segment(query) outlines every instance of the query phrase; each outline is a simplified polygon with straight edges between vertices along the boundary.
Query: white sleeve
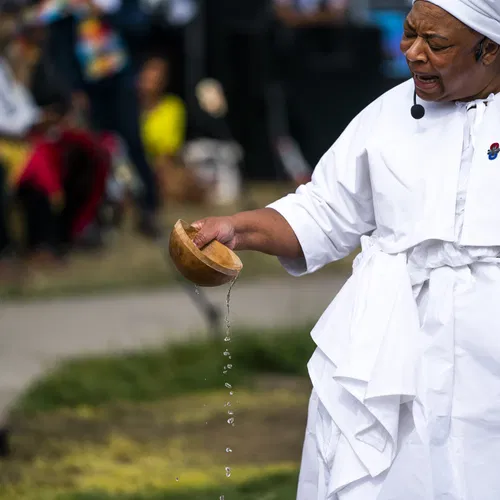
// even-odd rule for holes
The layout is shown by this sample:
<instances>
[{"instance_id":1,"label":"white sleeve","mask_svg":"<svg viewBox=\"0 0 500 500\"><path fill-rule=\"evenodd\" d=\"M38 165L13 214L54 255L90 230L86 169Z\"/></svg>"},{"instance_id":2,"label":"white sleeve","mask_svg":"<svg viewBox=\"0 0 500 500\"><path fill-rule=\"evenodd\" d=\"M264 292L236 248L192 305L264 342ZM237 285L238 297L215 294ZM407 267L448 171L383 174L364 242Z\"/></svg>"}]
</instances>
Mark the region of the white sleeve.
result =
<instances>
[{"instance_id":1,"label":"white sleeve","mask_svg":"<svg viewBox=\"0 0 500 500\"><path fill-rule=\"evenodd\" d=\"M345 257L359 246L361 236L375 230L375 222L368 162L365 145L373 125L374 105L371 105L355 119L322 158L315 169L311 182L298 188L296 192L285 197L269 205L286 219L294 231L303 250L304 259L292 260L280 258L281 263L290 274L297 276L315 272L327 264Z\"/></svg>"}]
</instances>

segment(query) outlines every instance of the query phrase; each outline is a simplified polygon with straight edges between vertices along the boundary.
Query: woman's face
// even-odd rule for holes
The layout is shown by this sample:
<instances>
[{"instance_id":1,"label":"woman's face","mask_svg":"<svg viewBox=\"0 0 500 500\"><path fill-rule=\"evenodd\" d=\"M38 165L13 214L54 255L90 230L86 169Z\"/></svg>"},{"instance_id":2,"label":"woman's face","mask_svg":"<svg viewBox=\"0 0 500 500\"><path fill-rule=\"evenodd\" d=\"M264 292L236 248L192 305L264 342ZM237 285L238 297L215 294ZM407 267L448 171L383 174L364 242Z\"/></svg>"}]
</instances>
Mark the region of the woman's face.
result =
<instances>
[{"instance_id":1,"label":"woman's face","mask_svg":"<svg viewBox=\"0 0 500 500\"><path fill-rule=\"evenodd\" d=\"M153 58L146 63L143 68L139 77L139 90L146 95L158 95L162 93L167 83L168 77L168 63L164 60L157 58Z\"/></svg>"},{"instance_id":2,"label":"woman's face","mask_svg":"<svg viewBox=\"0 0 500 500\"><path fill-rule=\"evenodd\" d=\"M212 115L216 115L223 114L226 108L226 103L223 95L221 91L217 86L213 85L206 85L199 93L199 98L201 107L207 112Z\"/></svg>"},{"instance_id":3,"label":"woman's face","mask_svg":"<svg viewBox=\"0 0 500 500\"><path fill-rule=\"evenodd\" d=\"M497 55L499 46L469 28L439 7L424 0L418 0L414 5L405 22L404 33L401 43L401 50L405 54L409 68L413 74L417 93L420 98L427 101L457 101L485 97L495 90L493 86L498 85L499 76ZM480 61L476 61L476 55L483 40L483 55Z\"/></svg>"}]
</instances>

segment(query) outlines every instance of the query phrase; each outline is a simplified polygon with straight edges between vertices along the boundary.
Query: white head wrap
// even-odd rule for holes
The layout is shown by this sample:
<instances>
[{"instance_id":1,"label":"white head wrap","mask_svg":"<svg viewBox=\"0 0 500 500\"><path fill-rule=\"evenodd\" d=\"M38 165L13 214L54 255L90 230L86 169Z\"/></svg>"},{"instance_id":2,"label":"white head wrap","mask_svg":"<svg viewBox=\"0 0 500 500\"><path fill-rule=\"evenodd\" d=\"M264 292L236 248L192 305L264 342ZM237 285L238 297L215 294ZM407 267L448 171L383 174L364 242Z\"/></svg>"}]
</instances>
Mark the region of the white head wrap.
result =
<instances>
[{"instance_id":1,"label":"white head wrap","mask_svg":"<svg viewBox=\"0 0 500 500\"><path fill-rule=\"evenodd\" d=\"M500 44L500 0L427 0L443 9L469 27L493 41ZM414 3L418 0L413 0Z\"/></svg>"}]
</instances>

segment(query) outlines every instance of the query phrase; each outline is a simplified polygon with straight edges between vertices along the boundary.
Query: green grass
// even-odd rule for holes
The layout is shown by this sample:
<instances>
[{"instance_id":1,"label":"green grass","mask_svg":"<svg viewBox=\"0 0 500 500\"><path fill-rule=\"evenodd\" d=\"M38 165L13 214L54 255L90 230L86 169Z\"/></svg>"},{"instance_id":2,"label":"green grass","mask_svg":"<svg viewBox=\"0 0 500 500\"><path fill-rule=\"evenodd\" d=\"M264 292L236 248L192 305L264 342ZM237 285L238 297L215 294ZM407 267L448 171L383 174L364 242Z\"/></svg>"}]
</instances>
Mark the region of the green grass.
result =
<instances>
[{"instance_id":1,"label":"green grass","mask_svg":"<svg viewBox=\"0 0 500 500\"><path fill-rule=\"evenodd\" d=\"M246 483L233 487L223 487L224 497L227 500L290 500L294 498L296 493L297 479L297 473L282 473L284 474L271 475L258 480ZM221 488L212 488L207 490L190 489L182 490L171 493L160 491L154 491L128 495L92 492L73 495L62 496L56 500L215 500L221 498Z\"/></svg>"},{"instance_id":2,"label":"green grass","mask_svg":"<svg viewBox=\"0 0 500 500\"><path fill-rule=\"evenodd\" d=\"M234 331L232 342L208 341L186 344L170 345L164 348L147 350L130 354L92 358L84 358L64 363L53 372L33 385L20 401L20 409L24 412L48 411L63 407L96 406L115 401L131 401L144 402L220 388L227 378L222 372L224 364L234 365L229 375L232 382L240 385L249 384L254 374L277 374L307 376L306 364L313 351L314 346L309 334L310 328L304 327L291 330L266 332ZM232 360L223 355L224 349L229 349Z\"/></svg>"},{"instance_id":3,"label":"green grass","mask_svg":"<svg viewBox=\"0 0 500 500\"><path fill-rule=\"evenodd\" d=\"M268 331L234 331L231 342L202 342L176 345L129 354L74 360L63 364L30 388L11 415L14 455L0 467L0 500L197 500L220 499L222 494L226 500L282 500L294 498L310 388L306 375L306 364L314 348L308 325L294 330ZM228 425L228 401L235 416L235 426ZM231 363L234 367L224 376L222 372L225 363ZM232 470L231 478L225 478L225 468L228 464ZM231 352L231 360L222 353L227 347ZM223 387L226 380L232 384L232 389ZM228 445L233 449L229 456L225 450Z\"/></svg>"}]
</instances>

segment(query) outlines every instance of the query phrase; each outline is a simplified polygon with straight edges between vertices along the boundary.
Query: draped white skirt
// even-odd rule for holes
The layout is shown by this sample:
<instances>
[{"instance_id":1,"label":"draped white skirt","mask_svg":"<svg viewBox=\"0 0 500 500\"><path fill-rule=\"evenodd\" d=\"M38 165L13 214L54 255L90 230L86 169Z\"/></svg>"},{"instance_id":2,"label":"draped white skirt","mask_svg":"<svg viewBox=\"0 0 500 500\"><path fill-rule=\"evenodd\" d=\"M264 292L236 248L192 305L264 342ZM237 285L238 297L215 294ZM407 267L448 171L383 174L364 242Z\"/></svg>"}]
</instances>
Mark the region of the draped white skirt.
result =
<instances>
[{"instance_id":1,"label":"draped white skirt","mask_svg":"<svg viewBox=\"0 0 500 500\"><path fill-rule=\"evenodd\" d=\"M364 238L362 253L356 263L353 275L326 311L312 332L317 348L308 366L314 389L311 397L297 500L500 500L500 381L500 268L497 248L460 248L451 243L433 242L419 246L408 254L389 255L381 252L374 240Z\"/></svg>"}]
</instances>

